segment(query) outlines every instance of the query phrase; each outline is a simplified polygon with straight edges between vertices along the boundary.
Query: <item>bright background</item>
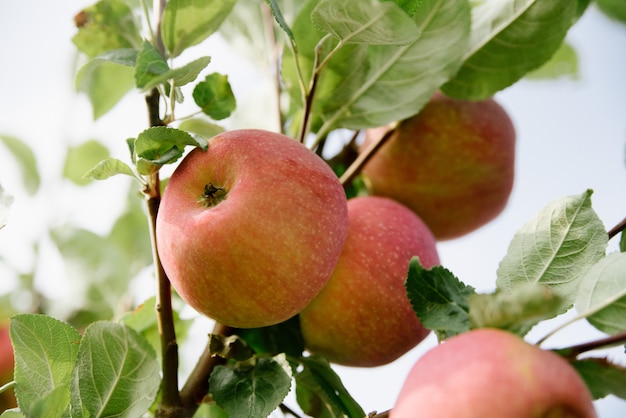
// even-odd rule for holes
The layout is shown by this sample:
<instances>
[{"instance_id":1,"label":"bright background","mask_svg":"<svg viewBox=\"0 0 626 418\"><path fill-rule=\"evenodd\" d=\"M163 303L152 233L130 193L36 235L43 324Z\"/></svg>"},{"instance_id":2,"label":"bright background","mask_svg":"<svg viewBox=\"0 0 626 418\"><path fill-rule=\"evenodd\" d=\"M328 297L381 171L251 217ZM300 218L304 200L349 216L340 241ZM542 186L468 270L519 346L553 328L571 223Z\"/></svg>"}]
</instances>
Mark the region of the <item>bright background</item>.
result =
<instances>
[{"instance_id":1,"label":"bright background","mask_svg":"<svg viewBox=\"0 0 626 418\"><path fill-rule=\"evenodd\" d=\"M578 51L580 62L578 79L565 78L557 82L522 81L497 95L497 99L511 114L518 131L516 183L507 210L493 222L466 237L441 243L439 247L442 263L463 281L482 291L493 291L496 270L515 231L534 216L548 202L564 196L581 193L588 188L594 189L593 205L608 230L626 216L626 175L625 166L626 108L626 26L609 20L592 6L569 34L567 39ZM92 122L90 106L85 96L74 93L72 80L75 67L75 50L70 40L75 32L72 19L75 13L94 2L77 0L60 2L38 1L9 2L0 1L0 79L2 83L0 106L0 134L16 136L29 143L36 151L43 179L42 190L34 199L24 193L17 167L0 146L0 184L15 197L8 224L0 233L0 255L26 271L33 261L29 243L40 239L50 225L69 220L98 232L106 232L123 203L119 189L126 190L126 179L114 178L87 188L78 188L61 179L62 166L66 148L92 138L98 139L110 147L113 156L128 162L125 140L148 127L142 95L131 94L116 108L96 122ZM436 343L433 336L391 365L373 369L336 367L348 389L366 411L390 409L410 367L421 354ZM250 72L249 63L223 48L219 42L210 42L203 53L214 56L210 71L228 72L240 106L239 120L247 119L250 127L263 127L264 104L257 99L264 83ZM61 298L70 292L63 286L62 273L52 254L40 260L38 283L49 296ZM549 339L548 344L553 346L587 341L601 335L581 321ZM610 397L597 403L599 417L606 418L626 416L626 401ZM11 277L0 268L0 293L12 287ZM553 327L553 323L535 329L527 338L533 342ZM623 349L608 350L609 357L626 365ZM144 291L149 294L154 291L148 281ZM617 249L613 239L610 250Z\"/></svg>"}]
</instances>

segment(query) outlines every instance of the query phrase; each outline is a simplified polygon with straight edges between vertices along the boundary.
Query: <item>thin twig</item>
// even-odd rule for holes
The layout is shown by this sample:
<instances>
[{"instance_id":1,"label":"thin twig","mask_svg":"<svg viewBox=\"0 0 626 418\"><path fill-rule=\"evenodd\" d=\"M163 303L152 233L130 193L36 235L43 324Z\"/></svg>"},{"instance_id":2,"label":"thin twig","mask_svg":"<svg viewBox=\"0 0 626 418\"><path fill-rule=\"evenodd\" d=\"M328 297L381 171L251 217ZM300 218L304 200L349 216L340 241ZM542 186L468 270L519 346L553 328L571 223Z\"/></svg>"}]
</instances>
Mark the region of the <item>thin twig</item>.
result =
<instances>
[{"instance_id":1,"label":"thin twig","mask_svg":"<svg viewBox=\"0 0 626 418\"><path fill-rule=\"evenodd\" d=\"M386 132L383 136L368 146L355 160L348 168L340 178L340 183L346 188L359 173L364 166L392 135L395 131L395 127Z\"/></svg>"},{"instance_id":2,"label":"thin twig","mask_svg":"<svg viewBox=\"0 0 626 418\"><path fill-rule=\"evenodd\" d=\"M575 359L579 355L586 352L598 349L610 347L626 343L626 332L622 332L617 334L596 340L572 346L558 351L565 353L565 356L571 359Z\"/></svg>"},{"instance_id":3,"label":"thin twig","mask_svg":"<svg viewBox=\"0 0 626 418\"><path fill-rule=\"evenodd\" d=\"M282 49L277 42L274 30L274 20L271 9L267 2L263 1L261 5L264 27L266 31L266 35L268 42L268 47L271 51L271 61L270 65L271 69L274 73L274 85L277 104L277 113L279 132L283 132L284 122L280 104L281 92L280 63L281 51Z\"/></svg>"},{"instance_id":4,"label":"thin twig","mask_svg":"<svg viewBox=\"0 0 626 418\"><path fill-rule=\"evenodd\" d=\"M389 410L379 413L376 412L376 411L369 413L366 418L388 418L390 414L391 410Z\"/></svg>"},{"instance_id":5,"label":"thin twig","mask_svg":"<svg viewBox=\"0 0 626 418\"><path fill-rule=\"evenodd\" d=\"M625 218L621 221L615 226L610 230L608 232L608 236L610 240L612 238L621 232L625 229L626 229L626 218Z\"/></svg>"}]
</instances>

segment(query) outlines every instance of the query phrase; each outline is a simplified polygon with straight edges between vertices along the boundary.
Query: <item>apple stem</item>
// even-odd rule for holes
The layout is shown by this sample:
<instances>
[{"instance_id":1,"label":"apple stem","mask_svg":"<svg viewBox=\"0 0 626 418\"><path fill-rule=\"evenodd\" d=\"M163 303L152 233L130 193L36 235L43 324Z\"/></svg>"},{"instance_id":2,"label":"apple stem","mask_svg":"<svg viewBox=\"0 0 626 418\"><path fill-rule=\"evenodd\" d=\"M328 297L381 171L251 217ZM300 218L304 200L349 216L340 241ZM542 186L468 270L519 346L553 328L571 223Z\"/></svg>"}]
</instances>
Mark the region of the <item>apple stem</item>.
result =
<instances>
[{"instance_id":1,"label":"apple stem","mask_svg":"<svg viewBox=\"0 0 626 418\"><path fill-rule=\"evenodd\" d=\"M357 157L340 178L340 181L344 188L348 186L360 172L365 165L391 136L395 131L395 127L393 127L377 140L372 143L361 153Z\"/></svg>"},{"instance_id":2,"label":"apple stem","mask_svg":"<svg viewBox=\"0 0 626 418\"><path fill-rule=\"evenodd\" d=\"M613 238L615 236L621 232L625 229L626 229L626 218L625 218L621 221L610 230L608 232L609 239Z\"/></svg>"}]
</instances>

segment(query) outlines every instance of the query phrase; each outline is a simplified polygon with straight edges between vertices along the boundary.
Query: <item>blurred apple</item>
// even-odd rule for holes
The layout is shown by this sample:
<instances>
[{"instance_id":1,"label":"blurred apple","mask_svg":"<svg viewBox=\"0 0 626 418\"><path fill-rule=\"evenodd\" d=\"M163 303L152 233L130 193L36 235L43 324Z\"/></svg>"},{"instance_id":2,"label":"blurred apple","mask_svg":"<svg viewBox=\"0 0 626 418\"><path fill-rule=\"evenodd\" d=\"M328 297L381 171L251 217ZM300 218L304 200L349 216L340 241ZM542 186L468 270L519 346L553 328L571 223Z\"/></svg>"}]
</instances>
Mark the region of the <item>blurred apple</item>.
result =
<instances>
[{"instance_id":1,"label":"blurred apple","mask_svg":"<svg viewBox=\"0 0 626 418\"><path fill-rule=\"evenodd\" d=\"M372 194L390 197L406 205L418 214L429 227L438 240L452 239L466 234L488 223L503 211L511 193L514 179L515 147L515 132L513 124L507 113L495 100L471 101L456 100L437 93L417 115L401 122L388 140L374 155L362 171ZM385 133L387 128L367 130L362 150Z\"/></svg>"},{"instance_id":2,"label":"blurred apple","mask_svg":"<svg viewBox=\"0 0 626 418\"><path fill-rule=\"evenodd\" d=\"M9 334L9 325L8 322L0 325L0 386L7 384L13 380L14 362L14 353ZM17 406L13 390L11 389L0 394L0 413L7 409L13 408Z\"/></svg>"},{"instance_id":3,"label":"blurred apple","mask_svg":"<svg viewBox=\"0 0 626 418\"><path fill-rule=\"evenodd\" d=\"M554 353L529 344L517 336L508 332L494 329L478 329L448 339L422 356L413 367L403 385L391 414L391 418L503 418L528 418L532 417L569 418L591 418L596 417L590 393L581 378L565 359Z\"/></svg>"},{"instance_id":4,"label":"blurred apple","mask_svg":"<svg viewBox=\"0 0 626 418\"><path fill-rule=\"evenodd\" d=\"M331 362L352 366L372 367L386 364L398 358L423 340L430 333L420 323L409 302L404 285L410 259L417 255L426 268L440 263L434 238L425 224L408 208L390 199L370 196L353 198L348 201L348 236L337 266L329 282L323 290L300 314L301 326L306 348L311 352L323 355Z\"/></svg>"},{"instance_id":5,"label":"blurred apple","mask_svg":"<svg viewBox=\"0 0 626 418\"><path fill-rule=\"evenodd\" d=\"M209 141L208 152L197 149L184 158L171 177L164 191L157 219L157 244L163 267L177 292L193 308L225 325L241 328L268 326L287 320L302 310L326 284L337 262L347 234L347 205L345 193L337 177L325 162L302 144L283 135L261 130L235 130L218 135Z\"/></svg>"}]
</instances>

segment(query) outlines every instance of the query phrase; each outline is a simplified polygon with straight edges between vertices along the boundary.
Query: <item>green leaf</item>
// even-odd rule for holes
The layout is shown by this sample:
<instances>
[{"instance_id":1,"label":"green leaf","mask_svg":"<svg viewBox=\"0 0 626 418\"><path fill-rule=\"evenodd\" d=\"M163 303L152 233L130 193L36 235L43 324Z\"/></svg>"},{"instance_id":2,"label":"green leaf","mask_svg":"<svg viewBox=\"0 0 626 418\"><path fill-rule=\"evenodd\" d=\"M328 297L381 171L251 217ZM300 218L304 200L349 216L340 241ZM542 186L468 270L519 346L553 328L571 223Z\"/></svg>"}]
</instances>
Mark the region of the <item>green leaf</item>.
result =
<instances>
[{"instance_id":1,"label":"green leaf","mask_svg":"<svg viewBox=\"0 0 626 418\"><path fill-rule=\"evenodd\" d=\"M340 378L332 368L326 359L316 354L308 357L300 357L302 368L295 376L296 386L296 397L299 405L307 415L322 418L346 417L351 418L362 418L367 415L345 388Z\"/></svg>"},{"instance_id":2,"label":"green leaf","mask_svg":"<svg viewBox=\"0 0 626 418\"><path fill-rule=\"evenodd\" d=\"M611 18L626 24L626 3L622 0L595 0L595 3L604 14Z\"/></svg>"},{"instance_id":3,"label":"green leaf","mask_svg":"<svg viewBox=\"0 0 626 418\"><path fill-rule=\"evenodd\" d=\"M340 40L345 44L394 45L404 45L415 41L420 34L420 30L407 13L394 2L381 2L377 0L346 0L339 2L335 0L321 0L313 10L311 17L314 24L321 30Z\"/></svg>"},{"instance_id":4,"label":"green leaf","mask_svg":"<svg viewBox=\"0 0 626 418\"><path fill-rule=\"evenodd\" d=\"M84 173L83 177L89 178L95 180L104 180L114 175L121 174L128 175L136 178L135 174L127 164L113 157L109 157L101 161L96 165Z\"/></svg>"},{"instance_id":5,"label":"green leaf","mask_svg":"<svg viewBox=\"0 0 626 418\"><path fill-rule=\"evenodd\" d=\"M134 418L141 416L152 405L160 385L159 365L154 351L144 338L131 328L118 323L101 321L87 327L80 345L77 362L71 386L72 396L72 409L74 417L112 416Z\"/></svg>"},{"instance_id":6,"label":"green leaf","mask_svg":"<svg viewBox=\"0 0 626 418\"><path fill-rule=\"evenodd\" d=\"M234 332L242 338L254 349L257 354L270 354L275 355L283 352L292 357L300 357L304 350L304 342L300 328L300 323L298 315L286 321L275 325L260 328L236 329Z\"/></svg>"},{"instance_id":7,"label":"green leaf","mask_svg":"<svg viewBox=\"0 0 626 418\"><path fill-rule=\"evenodd\" d=\"M246 343L242 338L237 335L226 336L217 334L209 334L209 341L208 343L212 356L218 356L230 360L243 361L247 360L254 356L254 350L249 346Z\"/></svg>"},{"instance_id":8,"label":"green leaf","mask_svg":"<svg viewBox=\"0 0 626 418\"><path fill-rule=\"evenodd\" d=\"M194 89L193 94L194 101L202 110L206 114L215 120L222 120L229 116L236 107L236 101L227 77L229 76L216 73L213 73L206 76L205 80L197 84Z\"/></svg>"},{"instance_id":9,"label":"green leaf","mask_svg":"<svg viewBox=\"0 0 626 418\"><path fill-rule=\"evenodd\" d=\"M509 246L508 252L499 265L496 283L498 289L512 291L515 287L529 283L544 284L551 288L563 301L563 308L568 308L574 302L582 275L586 269L604 257L609 238L602 223L591 205L592 190L588 190L580 195L565 197L557 200L544 207L535 218L518 230Z\"/></svg>"},{"instance_id":10,"label":"green leaf","mask_svg":"<svg viewBox=\"0 0 626 418\"><path fill-rule=\"evenodd\" d=\"M136 87L146 90L146 86L152 86L152 81L166 74L170 69L165 59L149 41L144 41L142 49L138 52L134 76ZM153 85L158 85L158 82Z\"/></svg>"},{"instance_id":11,"label":"green leaf","mask_svg":"<svg viewBox=\"0 0 626 418\"><path fill-rule=\"evenodd\" d=\"M69 404L69 397L66 405L61 405L65 391L69 388L81 338L77 330L70 325L45 315L21 314L14 316L11 320L10 333L15 355L15 393L20 407L26 416L38 416L40 405L49 405L54 404L61 411L65 410Z\"/></svg>"},{"instance_id":12,"label":"green leaf","mask_svg":"<svg viewBox=\"0 0 626 418\"><path fill-rule=\"evenodd\" d=\"M8 194L0 184L0 230L4 227L8 221L9 213L10 206L12 205L14 199L12 195Z\"/></svg>"},{"instance_id":13,"label":"green leaf","mask_svg":"<svg viewBox=\"0 0 626 418\"><path fill-rule=\"evenodd\" d=\"M75 89L79 92L85 93L88 97L92 106L93 119L96 120L112 109L131 89L135 87L134 72L134 68L104 59L96 57L88 62L79 69L75 79Z\"/></svg>"},{"instance_id":14,"label":"green leaf","mask_svg":"<svg viewBox=\"0 0 626 418\"><path fill-rule=\"evenodd\" d=\"M622 399L626 399L626 368L603 358L586 358L579 360L573 361L572 365L581 376L589 389L594 399L600 399L610 395L614 395Z\"/></svg>"},{"instance_id":15,"label":"green leaf","mask_svg":"<svg viewBox=\"0 0 626 418\"><path fill-rule=\"evenodd\" d=\"M492 294L476 294L469 297L469 315L472 328L499 328L524 336L531 328L542 320L554 317L562 306L562 301L551 289L546 286L538 284L527 284L514 288L512 292L497 291Z\"/></svg>"},{"instance_id":16,"label":"green leaf","mask_svg":"<svg viewBox=\"0 0 626 418\"><path fill-rule=\"evenodd\" d=\"M626 331L626 324L623 320L626 316L626 253L611 253L588 269L582 277L575 303L579 315L585 316L589 323L601 331L610 334Z\"/></svg>"},{"instance_id":17,"label":"green leaf","mask_svg":"<svg viewBox=\"0 0 626 418\"><path fill-rule=\"evenodd\" d=\"M91 58L95 57L107 51L123 48L137 48L141 42L141 38L138 26L134 19L133 12L123 0L102 0L80 12L81 23L78 31L72 39L77 48Z\"/></svg>"},{"instance_id":18,"label":"green leaf","mask_svg":"<svg viewBox=\"0 0 626 418\"><path fill-rule=\"evenodd\" d=\"M161 31L163 42L171 57L176 57L189 47L198 44L217 31L223 21L231 11L237 0L169 0L165 8L162 20Z\"/></svg>"},{"instance_id":19,"label":"green leaf","mask_svg":"<svg viewBox=\"0 0 626 418\"><path fill-rule=\"evenodd\" d=\"M626 234L623 230L620 234L619 249L622 252L626 252Z\"/></svg>"},{"instance_id":20,"label":"green leaf","mask_svg":"<svg viewBox=\"0 0 626 418\"><path fill-rule=\"evenodd\" d=\"M39 400L29 407L31 417L42 417L46 416L55 417L69 417L70 393L69 385L64 385L55 388L44 398Z\"/></svg>"},{"instance_id":21,"label":"green leaf","mask_svg":"<svg viewBox=\"0 0 626 418\"><path fill-rule=\"evenodd\" d=\"M203 119L193 118L182 121L178 126L178 129L188 132L192 134L198 135L208 140L213 137L220 133L224 132L224 128L220 126Z\"/></svg>"},{"instance_id":22,"label":"green leaf","mask_svg":"<svg viewBox=\"0 0 626 418\"><path fill-rule=\"evenodd\" d=\"M423 269L418 257L413 257L409 264L408 276L405 282L408 297L415 312L423 326L434 331L440 341L452 336L468 331L470 327L469 306L469 298L476 293L474 288L461 282L448 270L440 266L435 266L430 269Z\"/></svg>"},{"instance_id":23,"label":"green leaf","mask_svg":"<svg viewBox=\"0 0 626 418\"><path fill-rule=\"evenodd\" d=\"M412 19L422 33L416 40L406 45L348 45L341 48L330 60L321 75L315 97L312 119L324 121L322 126L311 125L321 138L334 128L361 129L380 126L412 116L418 112L442 84L455 74L462 63L462 56L466 49L468 40L470 12L467 0L425 0ZM294 25L294 32L301 54L300 59L304 74L308 74L314 60L313 49L320 37L315 38L315 29L298 19ZM300 94L295 82L297 73L289 67L291 60L287 59L285 71L286 82L293 97L299 100ZM310 47L310 55L304 55Z\"/></svg>"},{"instance_id":24,"label":"green leaf","mask_svg":"<svg viewBox=\"0 0 626 418\"><path fill-rule=\"evenodd\" d=\"M294 36L292 31L284 17L281 10L277 0L265 0L269 6L273 16L280 27L285 33L292 42L295 42Z\"/></svg>"},{"instance_id":25,"label":"green leaf","mask_svg":"<svg viewBox=\"0 0 626 418\"><path fill-rule=\"evenodd\" d=\"M174 86L179 87L183 86L195 80L200 72L208 65L211 59L210 57L201 57L179 68L171 69L153 78L144 85L142 87L142 91L147 91L160 84L165 83L169 80L172 80Z\"/></svg>"},{"instance_id":26,"label":"green leaf","mask_svg":"<svg viewBox=\"0 0 626 418\"><path fill-rule=\"evenodd\" d=\"M21 175L24 187L29 194L32 195L38 191L41 182L35 155L30 146L23 141L15 137L6 135L0 135L0 142L2 142L18 163L21 171Z\"/></svg>"},{"instance_id":27,"label":"green leaf","mask_svg":"<svg viewBox=\"0 0 626 418\"><path fill-rule=\"evenodd\" d=\"M63 176L76 184L82 186L89 184L91 180L83 175L102 160L109 157L109 149L96 140L90 140L77 146L68 148L63 169Z\"/></svg>"},{"instance_id":28,"label":"green leaf","mask_svg":"<svg viewBox=\"0 0 626 418\"><path fill-rule=\"evenodd\" d=\"M511 2L503 2L499 0L484 0L472 8L472 28L469 47L465 54L464 64L452 80L442 86L442 90L445 94L456 98L478 100L489 98L499 91L513 84L530 71L536 69L549 60L559 48L569 29L578 19L578 2L570 0L526 0Z\"/></svg>"},{"instance_id":29,"label":"green leaf","mask_svg":"<svg viewBox=\"0 0 626 418\"><path fill-rule=\"evenodd\" d=\"M27 418L21 412L14 410L5 410L0 416L2 418Z\"/></svg>"},{"instance_id":30,"label":"green leaf","mask_svg":"<svg viewBox=\"0 0 626 418\"><path fill-rule=\"evenodd\" d=\"M209 143L199 138L195 138L184 131L172 128L159 126L160 127L152 127L140 133L134 143L134 149L137 159L137 168L140 174L147 175L157 171L163 165L172 163L178 160L183 154L185 146L198 146L205 150L207 149Z\"/></svg>"},{"instance_id":31,"label":"green leaf","mask_svg":"<svg viewBox=\"0 0 626 418\"><path fill-rule=\"evenodd\" d=\"M236 363L234 366L217 366L213 371L210 378L211 395L218 405L227 412L231 418L242 418L247 417L251 418L266 417L280 405L290 390L292 376L290 367L283 353L273 357L254 358L250 361Z\"/></svg>"},{"instance_id":32,"label":"green leaf","mask_svg":"<svg viewBox=\"0 0 626 418\"><path fill-rule=\"evenodd\" d=\"M526 74L526 78L533 80L555 79L566 76L575 79L579 78L578 58L576 50L569 43L563 43L550 60L537 69Z\"/></svg>"},{"instance_id":33,"label":"green leaf","mask_svg":"<svg viewBox=\"0 0 626 418\"><path fill-rule=\"evenodd\" d=\"M409 16L413 17L421 5L423 0L390 0L392 1L402 8Z\"/></svg>"}]
</instances>

